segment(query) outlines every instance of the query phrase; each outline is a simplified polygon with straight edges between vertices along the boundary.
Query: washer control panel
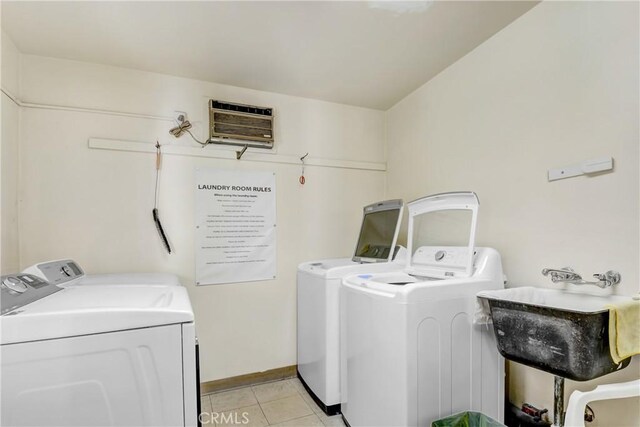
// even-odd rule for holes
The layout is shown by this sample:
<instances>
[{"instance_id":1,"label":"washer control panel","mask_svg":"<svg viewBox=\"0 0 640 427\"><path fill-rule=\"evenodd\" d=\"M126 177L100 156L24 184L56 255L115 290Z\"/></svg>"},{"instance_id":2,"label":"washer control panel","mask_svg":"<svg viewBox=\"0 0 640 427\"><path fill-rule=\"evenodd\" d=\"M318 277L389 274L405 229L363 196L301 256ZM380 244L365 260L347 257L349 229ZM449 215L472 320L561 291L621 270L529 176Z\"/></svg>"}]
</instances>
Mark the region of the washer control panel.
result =
<instances>
[{"instance_id":1,"label":"washer control panel","mask_svg":"<svg viewBox=\"0 0 640 427\"><path fill-rule=\"evenodd\" d=\"M469 257L469 249L466 247L440 247L424 246L417 249L413 256L412 261L415 267L442 269L450 269L454 271L466 268Z\"/></svg>"},{"instance_id":2,"label":"washer control panel","mask_svg":"<svg viewBox=\"0 0 640 427\"><path fill-rule=\"evenodd\" d=\"M59 291L63 290L43 279L31 274L14 274L0 277L0 289L1 315L9 314L26 305Z\"/></svg>"}]
</instances>

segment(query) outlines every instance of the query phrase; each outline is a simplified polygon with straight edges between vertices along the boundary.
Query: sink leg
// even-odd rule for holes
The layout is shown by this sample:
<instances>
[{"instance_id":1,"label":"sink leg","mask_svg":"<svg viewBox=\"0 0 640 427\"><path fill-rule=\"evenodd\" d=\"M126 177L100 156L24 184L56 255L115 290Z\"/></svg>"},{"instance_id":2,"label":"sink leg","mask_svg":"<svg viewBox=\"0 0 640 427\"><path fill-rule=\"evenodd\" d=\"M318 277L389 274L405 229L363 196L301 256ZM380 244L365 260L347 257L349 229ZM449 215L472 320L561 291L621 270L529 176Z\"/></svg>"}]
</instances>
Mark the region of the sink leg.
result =
<instances>
[{"instance_id":1,"label":"sink leg","mask_svg":"<svg viewBox=\"0 0 640 427\"><path fill-rule=\"evenodd\" d=\"M559 427L564 427L564 385L565 379L559 376L555 376L554 379L554 426Z\"/></svg>"}]
</instances>

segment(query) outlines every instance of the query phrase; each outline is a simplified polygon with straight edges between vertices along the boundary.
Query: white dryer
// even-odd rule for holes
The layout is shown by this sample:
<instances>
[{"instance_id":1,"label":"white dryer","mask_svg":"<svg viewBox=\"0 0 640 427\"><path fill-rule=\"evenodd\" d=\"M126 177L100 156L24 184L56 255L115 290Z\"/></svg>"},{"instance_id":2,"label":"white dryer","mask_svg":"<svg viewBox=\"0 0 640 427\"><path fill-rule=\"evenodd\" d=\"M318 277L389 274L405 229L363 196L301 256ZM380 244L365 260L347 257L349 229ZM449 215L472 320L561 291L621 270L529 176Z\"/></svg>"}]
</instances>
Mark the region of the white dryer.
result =
<instances>
[{"instance_id":1,"label":"white dryer","mask_svg":"<svg viewBox=\"0 0 640 427\"><path fill-rule=\"evenodd\" d=\"M24 274L32 274L61 287L95 285L151 285L182 286L177 276L172 274L162 273L121 273L95 274L87 275L76 261L69 259L38 263L23 270Z\"/></svg>"},{"instance_id":2,"label":"white dryer","mask_svg":"<svg viewBox=\"0 0 640 427\"><path fill-rule=\"evenodd\" d=\"M186 289L181 286L149 284L82 286L60 287L32 274L23 273L3 277L0 289L2 300L2 314L0 318L1 386L1 425L20 426L24 425L141 426L197 426L198 383L194 316ZM71 269L68 260L58 262L56 270L72 282L81 283L82 271Z\"/></svg>"},{"instance_id":3,"label":"white dryer","mask_svg":"<svg viewBox=\"0 0 640 427\"><path fill-rule=\"evenodd\" d=\"M402 216L403 204L402 200L391 200L368 205L363 208L363 219L357 244L353 257L323 260L303 263L298 266L297 279L297 356L298 376L316 402L328 415L340 413L340 375L339 371L340 359L339 341L340 325L339 316L340 298L340 288L343 277L364 271L373 272L382 272L396 270L404 266L405 249L395 246Z\"/></svg>"},{"instance_id":4,"label":"white dryer","mask_svg":"<svg viewBox=\"0 0 640 427\"><path fill-rule=\"evenodd\" d=\"M473 325L476 293L482 290L503 288L504 282L500 257L494 249L474 247L478 200L473 192L461 192L430 196L409 203L408 253L406 266L388 274L371 272L345 277L341 291L341 351L342 415L350 426L428 426L434 421L459 411L473 410L482 412L498 420L503 420L504 382L504 361L496 350L493 331L485 326Z\"/></svg>"}]
</instances>

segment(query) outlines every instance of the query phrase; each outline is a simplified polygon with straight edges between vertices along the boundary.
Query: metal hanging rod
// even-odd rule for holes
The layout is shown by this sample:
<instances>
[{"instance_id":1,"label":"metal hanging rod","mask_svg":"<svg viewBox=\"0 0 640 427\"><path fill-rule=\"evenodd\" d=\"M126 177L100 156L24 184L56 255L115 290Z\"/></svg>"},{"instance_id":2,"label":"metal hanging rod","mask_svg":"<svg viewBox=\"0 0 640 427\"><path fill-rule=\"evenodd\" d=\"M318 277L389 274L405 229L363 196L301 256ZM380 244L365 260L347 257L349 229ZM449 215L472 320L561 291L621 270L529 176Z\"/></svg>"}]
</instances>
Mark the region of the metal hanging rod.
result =
<instances>
[{"instance_id":1,"label":"metal hanging rod","mask_svg":"<svg viewBox=\"0 0 640 427\"><path fill-rule=\"evenodd\" d=\"M97 138L89 138L88 145L90 149L98 149L120 151L155 153L155 145L147 142L132 141ZM305 159L305 165L315 167L323 167L381 172L386 171L386 163L362 162L347 160L324 159L314 157ZM188 147L169 144L163 145L163 155L176 155L222 159L232 160L236 159L236 152L229 150L204 150L199 147ZM300 166L300 158L297 156L292 156L277 154L252 153L251 159L245 161L268 163L286 164Z\"/></svg>"},{"instance_id":2,"label":"metal hanging rod","mask_svg":"<svg viewBox=\"0 0 640 427\"><path fill-rule=\"evenodd\" d=\"M84 107L74 107L58 105L33 103L22 101L2 87L0 90L3 93L19 106L24 108L41 109L64 111L69 111L96 114L100 114L116 116L137 118L173 122L174 118L166 116L149 115L145 114L125 112L110 110L97 109Z\"/></svg>"}]
</instances>

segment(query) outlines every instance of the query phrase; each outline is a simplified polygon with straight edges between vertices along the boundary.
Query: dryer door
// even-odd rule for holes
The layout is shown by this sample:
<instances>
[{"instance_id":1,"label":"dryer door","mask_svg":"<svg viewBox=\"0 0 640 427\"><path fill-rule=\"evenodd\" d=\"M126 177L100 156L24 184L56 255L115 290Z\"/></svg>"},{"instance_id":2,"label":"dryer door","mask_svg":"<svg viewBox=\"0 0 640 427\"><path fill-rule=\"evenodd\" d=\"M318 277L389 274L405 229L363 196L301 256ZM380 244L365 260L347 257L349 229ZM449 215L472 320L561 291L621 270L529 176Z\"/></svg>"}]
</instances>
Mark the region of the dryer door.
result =
<instances>
[{"instance_id":1,"label":"dryer door","mask_svg":"<svg viewBox=\"0 0 640 427\"><path fill-rule=\"evenodd\" d=\"M53 425L76 426L175 426L184 424L183 408L182 349L181 325L158 327L0 346L2 365L1 424L15 426Z\"/></svg>"}]
</instances>

